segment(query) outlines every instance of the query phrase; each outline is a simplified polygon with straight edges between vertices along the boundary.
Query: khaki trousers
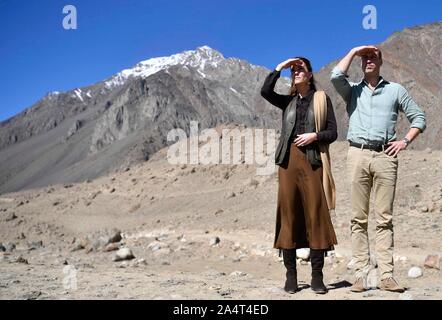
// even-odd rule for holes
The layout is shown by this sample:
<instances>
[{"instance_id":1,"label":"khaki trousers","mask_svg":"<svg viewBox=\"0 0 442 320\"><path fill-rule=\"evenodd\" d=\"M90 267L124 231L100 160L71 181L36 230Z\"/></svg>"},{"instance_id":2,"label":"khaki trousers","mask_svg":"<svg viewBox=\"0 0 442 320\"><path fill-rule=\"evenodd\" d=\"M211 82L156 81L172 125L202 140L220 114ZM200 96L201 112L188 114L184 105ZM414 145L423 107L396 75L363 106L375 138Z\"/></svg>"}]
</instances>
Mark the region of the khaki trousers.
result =
<instances>
[{"instance_id":1,"label":"khaki trousers","mask_svg":"<svg viewBox=\"0 0 442 320\"><path fill-rule=\"evenodd\" d=\"M370 262L369 240L367 230L368 224L369 204L371 191L373 190L375 199L374 198L376 219L376 258L380 274L380 278L383 279L393 276L393 249L394 245L393 234L393 206L397 177L398 163L398 159L387 155L384 151L378 152L365 149L364 150L353 147L349 147L347 158L347 167L350 186L351 208L352 217L351 222L351 233L353 258L355 262L355 278L362 277Z\"/></svg>"}]
</instances>

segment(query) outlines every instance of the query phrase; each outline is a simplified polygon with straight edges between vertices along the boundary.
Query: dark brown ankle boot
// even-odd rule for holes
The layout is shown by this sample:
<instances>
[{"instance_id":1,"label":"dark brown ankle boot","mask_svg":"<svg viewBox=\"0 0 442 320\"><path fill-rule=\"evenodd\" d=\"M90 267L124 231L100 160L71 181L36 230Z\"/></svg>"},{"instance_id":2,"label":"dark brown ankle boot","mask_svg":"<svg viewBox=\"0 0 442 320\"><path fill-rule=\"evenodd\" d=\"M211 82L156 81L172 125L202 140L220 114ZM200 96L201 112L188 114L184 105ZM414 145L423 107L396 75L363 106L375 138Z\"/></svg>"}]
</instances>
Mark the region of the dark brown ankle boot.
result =
<instances>
[{"instance_id":1,"label":"dark brown ankle boot","mask_svg":"<svg viewBox=\"0 0 442 320\"><path fill-rule=\"evenodd\" d=\"M323 294L327 293L327 289L323 282L323 271L325 250L310 249L310 256L312 271L311 289L318 294Z\"/></svg>"},{"instance_id":2,"label":"dark brown ankle boot","mask_svg":"<svg viewBox=\"0 0 442 320\"><path fill-rule=\"evenodd\" d=\"M287 270L286 275L286 280L284 288L285 291L292 294L296 292L298 289L297 281L296 258L296 249L283 249L283 256L284 264Z\"/></svg>"}]
</instances>

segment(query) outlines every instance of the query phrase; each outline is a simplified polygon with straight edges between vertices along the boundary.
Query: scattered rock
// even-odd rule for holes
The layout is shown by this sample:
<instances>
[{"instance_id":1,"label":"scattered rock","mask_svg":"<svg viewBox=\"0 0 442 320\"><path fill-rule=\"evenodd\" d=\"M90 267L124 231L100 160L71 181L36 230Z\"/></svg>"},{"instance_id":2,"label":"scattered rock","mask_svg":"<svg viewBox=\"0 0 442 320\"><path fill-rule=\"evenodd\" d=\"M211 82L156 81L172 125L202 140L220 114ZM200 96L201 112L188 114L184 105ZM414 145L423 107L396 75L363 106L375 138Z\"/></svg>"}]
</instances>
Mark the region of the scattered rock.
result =
<instances>
[{"instance_id":1,"label":"scattered rock","mask_svg":"<svg viewBox=\"0 0 442 320\"><path fill-rule=\"evenodd\" d=\"M296 254L297 258L299 258L303 260L309 260L310 256L310 250L311 249L307 248L296 249Z\"/></svg>"},{"instance_id":2,"label":"scattered rock","mask_svg":"<svg viewBox=\"0 0 442 320\"><path fill-rule=\"evenodd\" d=\"M154 241L150 243L147 247L149 249L153 251L161 250L162 246L161 242L157 241Z\"/></svg>"},{"instance_id":3,"label":"scattered rock","mask_svg":"<svg viewBox=\"0 0 442 320\"><path fill-rule=\"evenodd\" d=\"M133 206L129 209L129 213L133 213L139 209L141 208L141 204L139 203Z\"/></svg>"},{"instance_id":4,"label":"scattered rock","mask_svg":"<svg viewBox=\"0 0 442 320\"><path fill-rule=\"evenodd\" d=\"M171 249L169 248L161 248L161 249L154 251L155 255L167 255L171 253Z\"/></svg>"},{"instance_id":5,"label":"scattered rock","mask_svg":"<svg viewBox=\"0 0 442 320\"><path fill-rule=\"evenodd\" d=\"M35 300L39 298L37 297L40 297L42 293L39 291L32 291L32 292L24 294L23 297L24 300Z\"/></svg>"},{"instance_id":6,"label":"scattered rock","mask_svg":"<svg viewBox=\"0 0 442 320\"><path fill-rule=\"evenodd\" d=\"M40 241L36 241L28 242L28 250L34 250L39 249L43 247L43 243L40 239Z\"/></svg>"},{"instance_id":7,"label":"scattered rock","mask_svg":"<svg viewBox=\"0 0 442 320\"><path fill-rule=\"evenodd\" d=\"M109 239L109 243L114 243L118 242L122 240L121 231L116 229L113 229L110 234Z\"/></svg>"},{"instance_id":8,"label":"scattered rock","mask_svg":"<svg viewBox=\"0 0 442 320\"><path fill-rule=\"evenodd\" d=\"M231 289L225 289L223 290L219 290L218 293L219 294L224 297L229 296L235 292Z\"/></svg>"},{"instance_id":9,"label":"scattered rock","mask_svg":"<svg viewBox=\"0 0 442 320\"><path fill-rule=\"evenodd\" d=\"M104 249L108 244L112 243L116 243L122 240L121 231L116 229L112 229L111 231L105 230L106 231L101 231L88 236L86 241L87 241L86 245L85 246L83 242L83 247L87 249L88 252L93 251L98 251L101 249L105 250Z\"/></svg>"},{"instance_id":10,"label":"scattered rock","mask_svg":"<svg viewBox=\"0 0 442 320\"><path fill-rule=\"evenodd\" d=\"M236 196L236 195L233 191L229 193L228 192L227 198L232 198Z\"/></svg>"},{"instance_id":11,"label":"scattered rock","mask_svg":"<svg viewBox=\"0 0 442 320\"><path fill-rule=\"evenodd\" d=\"M113 261L117 261L130 260L135 258L135 257L132 252L129 248L120 248L115 254L113 258Z\"/></svg>"},{"instance_id":12,"label":"scattered rock","mask_svg":"<svg viewBox=\"0 0 442 320\"><path fill-rule=\"evenodd\" d=\"M413 278L417 278L422 276L423 274L422 269L419 267L413 267L409 269L408 273L408 277Z\"/></svg>"},{"instance_id":13,"label":"scattered rock","mask_svg":"<svg viewBox=\"0 0 442 320\"><path fill-rule=\"evenodd\" d=\"M94 192L89 196L91 200L95 199L98 195L102 193L101 191L98 191Z\"/></svg>"},{"instance_id":14,"label":"scattered rock","mask_svg":"<svg viewBox=\"0 0 442 320\"><path fill-rule=\"evenodd\" d=\"M422 206L424 207L420 207L422 208L420 209L422 213L425 213L429 212L429 208L426 206Z\"/></svg>"},{"instance_id":15,"label":"scattered rock","mask_svg":"<svg viewBox=\"0 0 442 320\"><path fill-rule=\"evenodd\" d=\"M119 244L117 243L109 243L108 246L107 244L103 250L104 252L108 252L118 250L119 248Z\"/></svg>"},{"instance_id":16,"label":"scattered rock","mask_svg":"<svg viewBox=\"0 0 442 320\"><path fill-rule=\"evenodd\" d=\"M439 255L428 255L425 260L424 265L424 267L431 268L440 269L439 263L440 259Z\"/></svg>"},{"instance_id":17,"label":"scattered rock","mask_svg":"<svg viewBox=\"0 0 442 320\"><path fill-rule=\"evenodd\" d=\"M401 294L400 293L399 298L401 300L414 300L413 296L409 293L405 292Z\"/></svg>"},{"instance_id":18,"label":"scattered rock","mask_svg":"<svg viewBox=\"0 0 442 320\"><path fill-rule=\"evenodd\" d=\"M220 209L218 210L213 214L216 216L224 212L222 209Z\"/></svg>"},{"instance_id":19,"label":"scattered rock","mask_svg":"<svg viewBox=\"0 0 442 320\"><path fill-rule=\"evenodd\" d=\"M226 274L223 272L222 272L215 270L211 269L211 270L206 271L202 274L205 276L216 278L217 277L225 276Z\"/></svg>"},{"instance_id":20,"label":"scattered rock","mask_svg":"<svg viewBox=\"0 0 442 320\"><path fill-rule=\"evenodd\" d=\"M10 212L6 214L4 218L6 222L7 221L11 221L17 218L17 217L14 212Z\"/></svg>"},{"instance_id":21,"label":"scattered rock","mask_svg":"<svg viewBox=\"0 0 442 320\"><path fill-rule=\"evenodd\" d=\"M0 252L5 252L6 250L7 249L3 246L4 245L0 243Z\"/></svg>"},{"instance_id":22,"label":"scattered rock","mask_svg":"<svg viewBox=\"0 0 442 320\"><path fill-rule=\"evenodd\" d=\"M142 258L140 259L135 260L132 264L132 267L137 267L144 266L148 265L145 259Z\"/></svg>"},{"instance_id":23,"label":"scattered rock","mask_svg":"<svg viewBox=\"0 0 442 320\"><path fill-rule=\"evenodd\" d=\"M30 264L28 262L28 260L27 260L20 255L14 260L13 261L13 262L26 264Z\"/></svg>"},{"instance_id":24,"label":"scattered rock","mask_svg":"<svg viewBox=\"0 0 442 320\"><path fill-rule=\"evenodd\" d=\"M84 238L78 240L77 241L76 239L73 247L71 250L72 252L84 249L88 246L89 242L89 240Z\"/></svg>"},{"instance_id":25,"label":"scattered rock","mask_svg":"<svg viewBox=\"0 0 442 320\"><path fill-rule=\"evenodd\" d=\"M129 262L127 261L123 261L115 267L120 268L124 268L129 267Z\"/></svg>"},{"instance_id":26,"label":"scattered rock","mask_svg":"<svg viewBox=\"0 0 442 320\"><path fill-rule=\"evenodd\" d=\"M3 245L5 249L5 252L11 252L15 250L16 246L14 243L10 242L9 242L5 244L3 244Z\"/></svg>"},{"instance_id":27,"label":"scattered rock","mask_svg":"<svg viewBox=\"0 0 442 320\"><path fill-rule=\"evenodd\" d=\"M409 259L405 256L394 256L394 262L400 262L404 263Z\"/></svg>"},{"instance_id":28,"label":"scattered rock","mask_svg":"<svg viewBox=\"0 0 442 320\"><path fill-rule=\"evenodd\" d=\"M253 178L250 178L249 183L249 185L255 188L257 188L259 185L259 181Z\"/></svg>"},{"instance_id":29,"label":"scattered rock","mask_svg":"<svg viewBox=\"0 0 442 320\"><path fill-rule=\"evenodd\" d=\"M251 255L264 257L266 255L266 251L265 250L257 249L252 249L250 253L251 253Z\"/></svg>"},{"instance_id":30,"label":"scattered rock","mask_svg":"<svg viewBox=\"0 0 442 320\"><path fill-rule=\"evenodd\" d=\"M239 242L235 242L232 248L235 252L236 251L240 249L241 248L241 244Z\"/></svg>"},{"instance_id":31,"label":"scattered rock","mask_svg":"<svg viewBox=\"0 0 442 320\"><path fill-rule=\"evenodd\" d=\"M247 273L240 271L232 271L234 272L230 273L230 276L235 277L242 277L247 276Z\"/></svg>"},{"instance_id":32,"label":"scattered rock","mask_svg":"<svg viewBox=\"0 0 442 320\"><path fill-rule=\"evenodd\" d=\"M216 236L216 237L211 238L209 244L211 245L209 246L214 246L220 243L220 238Z\"/></svg>"}]
</instances>

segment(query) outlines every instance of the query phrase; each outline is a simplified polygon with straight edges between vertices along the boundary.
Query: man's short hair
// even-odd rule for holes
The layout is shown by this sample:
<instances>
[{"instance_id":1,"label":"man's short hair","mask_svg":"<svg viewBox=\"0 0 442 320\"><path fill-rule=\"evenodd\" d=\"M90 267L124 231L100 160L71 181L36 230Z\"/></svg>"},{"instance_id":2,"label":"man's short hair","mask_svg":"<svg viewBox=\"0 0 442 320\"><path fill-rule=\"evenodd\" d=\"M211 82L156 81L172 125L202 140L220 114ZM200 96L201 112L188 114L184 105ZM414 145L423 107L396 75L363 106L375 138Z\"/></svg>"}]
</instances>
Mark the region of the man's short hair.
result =
<instances>
[{"instance_id":1,"label":"man's short hair","mask_svg":"<svg viewBox=\"0 0 442 320\"><path fill-rule=\"evenodd\" d=\"M378 56L381 61L382 61L382 51L378 49L377 53L378 51Z\"/></svg>"}]
</instances>

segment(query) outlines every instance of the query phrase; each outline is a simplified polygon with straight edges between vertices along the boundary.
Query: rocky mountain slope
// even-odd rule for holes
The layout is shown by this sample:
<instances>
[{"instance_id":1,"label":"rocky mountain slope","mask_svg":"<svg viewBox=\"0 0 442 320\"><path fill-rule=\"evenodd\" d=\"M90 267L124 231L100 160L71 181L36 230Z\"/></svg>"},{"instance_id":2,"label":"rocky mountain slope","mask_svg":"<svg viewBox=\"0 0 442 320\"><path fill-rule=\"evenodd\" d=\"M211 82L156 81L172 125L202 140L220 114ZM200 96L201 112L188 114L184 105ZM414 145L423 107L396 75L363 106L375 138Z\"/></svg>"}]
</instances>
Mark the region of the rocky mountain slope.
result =
<instances>
[{"instance_id":1,"label":"rocky mountain slope","mask_svg":"<svg viewBox=\"0 0 442 320\"><path fill-rule=\"evenodd\" d=\"M268 71L264 68L251 65L245 61L232 58L225 59L219 52L205 46L169 57L149 59L104 81L91 86L64 93L51 93L33 106L14 117L0 124L0 192L46 185L59 182L72 182L96 177L110 170L146 160L154 152L168 144L167 133L173 128L181 128L189 135L190 121L198 121L200 130L213 127L218 124L232 122L265 127L277 127L278 111L260 97L260 88ZM282 80L280 86L287 86L286 80Z\"/></svg>"}]
</instances>

